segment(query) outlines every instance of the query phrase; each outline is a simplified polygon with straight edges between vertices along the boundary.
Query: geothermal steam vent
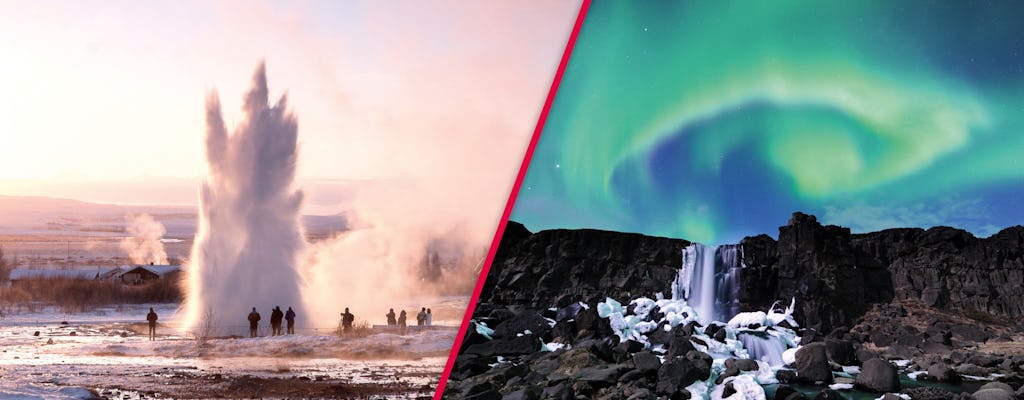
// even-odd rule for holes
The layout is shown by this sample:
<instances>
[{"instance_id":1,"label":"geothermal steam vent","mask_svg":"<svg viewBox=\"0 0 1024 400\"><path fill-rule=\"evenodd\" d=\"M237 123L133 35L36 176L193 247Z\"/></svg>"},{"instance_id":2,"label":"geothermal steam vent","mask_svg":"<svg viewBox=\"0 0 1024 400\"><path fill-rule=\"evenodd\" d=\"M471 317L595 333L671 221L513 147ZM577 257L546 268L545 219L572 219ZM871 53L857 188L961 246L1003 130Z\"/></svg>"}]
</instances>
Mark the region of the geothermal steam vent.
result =
<instances>
[{"instance_id":1,"label":"geothermal steam vent","mask_svg":"<svg viewBox=\"0 0 1024 400\"><path fill-rule=\"evenodd\" d=\"M203 322L208 311L213 311L213 323L219 333L235 331L242 332L246 314L254 307L266 316L273 306L293 307L300 317L300 325L306 324L308 314L301 300L304 283L297 268L297 256L305 244L299 218L303 194L293 186L297 159L297 123L294 115L287 112L285 95L273 107L269 103L265 66L261 63L255 71L252 87L245 97L242 118L229 136L216 92L208 95L206 107L207 131L205 144L209 172L200 189L200 225L189 268L185 309L185 325L193 328Z\"/></svg>"}]
</instances>

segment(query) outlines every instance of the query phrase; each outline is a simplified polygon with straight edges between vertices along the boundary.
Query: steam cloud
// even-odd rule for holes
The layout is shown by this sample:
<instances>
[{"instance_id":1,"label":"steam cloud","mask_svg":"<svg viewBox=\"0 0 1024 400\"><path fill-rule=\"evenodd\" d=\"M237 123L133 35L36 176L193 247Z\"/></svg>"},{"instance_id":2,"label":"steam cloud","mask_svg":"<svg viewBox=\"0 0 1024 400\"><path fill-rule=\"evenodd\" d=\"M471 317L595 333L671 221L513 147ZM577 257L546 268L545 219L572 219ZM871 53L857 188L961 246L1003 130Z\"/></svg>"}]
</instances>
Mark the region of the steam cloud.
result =
<instances>
[{"instance_id":1,"label":"steam cloud","mask_svg":"<svg viewBox=\"0 0 1024 400\"><path fill-rule=\"evenodd\" d=\"M200 226L188 269L184 322L189 328L199 325L207 308L213 308L215 327L244 326L246 314L255 306L267 322L273 306L292 307L299 315L298 326L308 323L301 295L305 285L297 267L297 257L305 246L299 217L303 194L294 188L297 153L297 121L286 109L286 96L282 97L275 106L269 104L265 66L261 63L255 71L252 87L244 99L243 117L230 136L223 118L219 99L215 92L207 96L207 116L206 150L209 173L200 190Z\"/></svg>"},{"instance_id":2,"label":"steam cloud","mask_svg":"<svg viewBox=\"0 0 1024 400\"><path fill-rule=\"evenodd\" d=\"M415 316L421 307L430 307L440 294L465 296L470 293L486 253L488 227L477 229L466 221L466 216L444 215L438 191L406 181L398 185L387 185L362 189L348 214L353 229L338 236L311 246L308 271L310 289L307 293L307 304L316 305L310 310L317 319L336 318L338 307L351 307L359 318L381 324L390 307L397 313L406 309L410 324L415 324ZM454 320L462 315L437 315L434 309L436 319ZM441 263L444 268L434 268Z\"/></svg>"},{"instance_id":3,"label":"steam cloud","mask_svg":"<svg viewBox=\"0 0 1024 400\"><path fill-rule=\"evenodd\" d=\"M126 233L131 236L123 239L120 243L120 248L127 253L133 264L147 264L151 263L161 265L167 264L167 256L161 239L165 232L165 227L148 214L142 214L134 215L130 214L125 216L126 222Z\"/></svg>"}]
</instances>

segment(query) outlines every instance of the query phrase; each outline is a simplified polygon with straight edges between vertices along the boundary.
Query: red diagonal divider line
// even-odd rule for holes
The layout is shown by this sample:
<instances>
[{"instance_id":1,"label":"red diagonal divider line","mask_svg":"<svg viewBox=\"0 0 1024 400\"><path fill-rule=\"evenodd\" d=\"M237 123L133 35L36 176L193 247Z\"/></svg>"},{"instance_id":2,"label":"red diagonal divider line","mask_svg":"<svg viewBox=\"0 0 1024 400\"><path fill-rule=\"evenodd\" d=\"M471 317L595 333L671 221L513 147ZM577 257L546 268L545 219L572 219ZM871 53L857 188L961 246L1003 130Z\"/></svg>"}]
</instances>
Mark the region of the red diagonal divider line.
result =
<instances>
[{"instance_id":1,"label":"red diagonal divider line","mask_svg":"<svg viewBox=\"0 0 1024 400\"><path fill-rule=\"evenodd\" d=\"M560 83L586 14L592 0L583 0L582 4L545 102L541 113L504 210L502 217L493 239L488 253L462 321L461 326L456 338L435 392L433 399L440 400L442 396L459 350L491 266L501 239L522 184Z\"/></svg>"}]
</instances>

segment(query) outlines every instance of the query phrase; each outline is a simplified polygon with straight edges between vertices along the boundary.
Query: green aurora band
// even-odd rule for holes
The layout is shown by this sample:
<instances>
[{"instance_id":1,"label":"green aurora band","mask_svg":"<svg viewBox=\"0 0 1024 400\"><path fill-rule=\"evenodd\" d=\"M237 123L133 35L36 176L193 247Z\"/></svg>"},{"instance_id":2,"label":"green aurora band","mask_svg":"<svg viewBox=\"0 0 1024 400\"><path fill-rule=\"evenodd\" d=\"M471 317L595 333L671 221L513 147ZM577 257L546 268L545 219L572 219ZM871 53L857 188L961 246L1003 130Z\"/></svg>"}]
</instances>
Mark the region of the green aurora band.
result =
<instances>
[{"instance_id":1,"label":"green aurora band","mask_svg":"<svg viewBox=\"0 0 1024 400\"><path fill-rule=\"evenodd\" d=\"M993 228L1023 223L1018 199L1024 198L1024 24L1020 6L1009 1L992 5L943 2L692 1L666 3L597 1L592 4L564 76L512 217L533 229L590 227L677 237L708 243L734 242L746 235L775 232L793 210L815 213L826 222L845 225L861 231L900 226L954 225L984 236L995 232Z\"/></svg>"}]
</instances>

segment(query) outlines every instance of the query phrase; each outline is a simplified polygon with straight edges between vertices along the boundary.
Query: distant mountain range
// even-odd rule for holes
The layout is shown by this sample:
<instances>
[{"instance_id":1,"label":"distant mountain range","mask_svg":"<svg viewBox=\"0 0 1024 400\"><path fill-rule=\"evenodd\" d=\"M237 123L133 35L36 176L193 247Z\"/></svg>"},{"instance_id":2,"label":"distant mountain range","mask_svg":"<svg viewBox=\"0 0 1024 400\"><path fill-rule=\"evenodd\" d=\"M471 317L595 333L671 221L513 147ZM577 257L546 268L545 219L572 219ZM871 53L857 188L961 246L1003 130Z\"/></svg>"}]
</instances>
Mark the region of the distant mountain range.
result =
<instances>
[{"instance_id":1,"label":"distant mountain range","mask_svg":"<svg viewBox=\"0 0 1024 400\"><path fill-rule=\"evenodd\" d=\"M0 229L5 233L42 230L53 232L64 229L78 231L109 232L114 233L119 232L124 224L126 215L147 213L151 215L158 221L165 225L167 236L194 236L198 221L197 208L193 206L135 205L124 205L95 203L69 199L32 196L10 196L0 195ZM347 219L343 213L329 215L303 215L303 224L309 233L321 233L346 230L348 226Z\"/></svg>"}]
</instances>

